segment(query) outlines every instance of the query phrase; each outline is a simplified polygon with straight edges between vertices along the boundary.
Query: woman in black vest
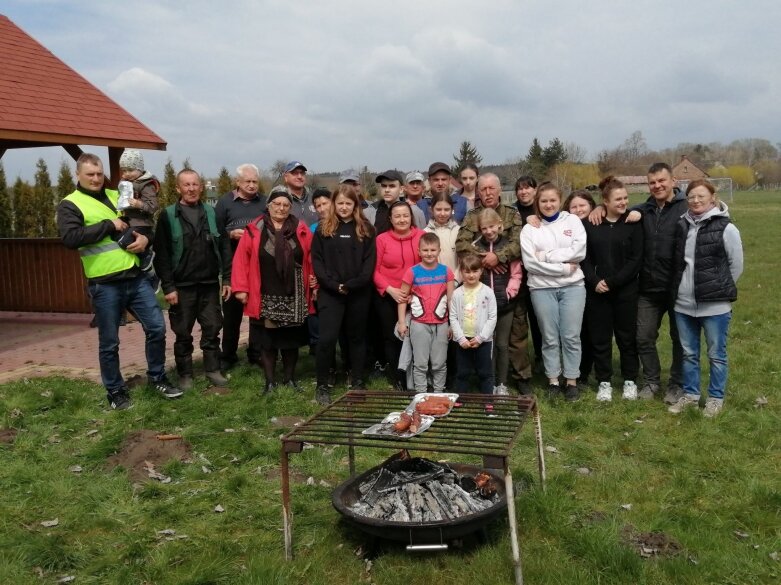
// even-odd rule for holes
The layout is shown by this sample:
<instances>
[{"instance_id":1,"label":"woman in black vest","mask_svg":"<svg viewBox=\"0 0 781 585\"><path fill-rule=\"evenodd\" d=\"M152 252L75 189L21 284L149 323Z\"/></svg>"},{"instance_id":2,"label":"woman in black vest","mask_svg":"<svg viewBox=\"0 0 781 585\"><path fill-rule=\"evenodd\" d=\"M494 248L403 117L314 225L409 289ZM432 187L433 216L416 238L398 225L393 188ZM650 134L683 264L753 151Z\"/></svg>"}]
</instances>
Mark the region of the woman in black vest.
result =
<instances>
[{"instance_id":1,"label":"woman in black vest","mask_svg":"<svg viewBox=\"0 0 781 585\"><path fill-rule=\"evenodd\" d=\"M702 415L712 418L722 410L728 374L726 344L733 303L737 298L737 281L743 271L743 253L739 231L730 220L727 206L716 197L714 185L705 180L695 180L690 183L686 192L688 210L678 222L675 245L673 290L676 294L674 310L683 352L683 396L667 410L676 414L691 406L698 406L700 397L700 335L704 331L710 368L708 395Z\"/></svg>"}]
</instances>

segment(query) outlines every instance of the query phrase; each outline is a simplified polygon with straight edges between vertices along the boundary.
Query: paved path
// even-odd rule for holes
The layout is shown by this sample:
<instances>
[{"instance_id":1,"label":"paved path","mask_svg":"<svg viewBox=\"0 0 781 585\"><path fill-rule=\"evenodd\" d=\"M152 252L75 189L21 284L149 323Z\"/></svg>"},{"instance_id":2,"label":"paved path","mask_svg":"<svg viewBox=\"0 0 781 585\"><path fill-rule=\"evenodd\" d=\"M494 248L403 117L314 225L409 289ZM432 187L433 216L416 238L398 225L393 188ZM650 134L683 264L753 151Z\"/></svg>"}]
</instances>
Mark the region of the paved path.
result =
<instances>
[{"instance_id":1,"label":"paved path","mask_svg":"<svg viewBox=\"0 0 781 585\"><path fill-rule=\"evenodd\" d=\"M0 312L0 383L26 378L57 375L75 378L86 378L99 383L100 377L98 363L98 332L89 326L91 315L75 314ZM123 375L128 378L136 374L144 375L146 370L143 329L139 323L132 323L120 328L120 361ZM173 367L173 335L169 329L166 336L167 350L167 367ZM202 357L197 345L200 338L200 327L196 324L193 334L196 347L194 354L196 361ZM246 343L248 332L248 319L243 320L240 344Z\"/></svg>"}]
</instances>

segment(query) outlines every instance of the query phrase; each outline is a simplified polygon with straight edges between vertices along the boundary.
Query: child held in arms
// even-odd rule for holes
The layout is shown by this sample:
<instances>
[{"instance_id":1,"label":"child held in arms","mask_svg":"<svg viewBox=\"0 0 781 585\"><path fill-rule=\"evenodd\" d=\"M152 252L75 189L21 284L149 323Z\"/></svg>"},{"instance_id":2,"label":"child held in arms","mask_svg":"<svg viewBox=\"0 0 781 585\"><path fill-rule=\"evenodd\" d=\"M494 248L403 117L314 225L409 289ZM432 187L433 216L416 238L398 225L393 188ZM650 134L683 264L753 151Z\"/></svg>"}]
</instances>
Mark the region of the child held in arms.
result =
<instances>
[{"instance_id":1,"label":"child held in arms","mask_svg":"<svg viewBox=\"0 0 781 585\"><path fill-rule=\"evenodd\" d=\"M137 232L146 236L151 242L153 238L154 216L158 209L158 197L160 189L160 181L153 175L144 169L144 162L142 153L135 149L126 149L121 156L119 163L121 180L133 183L133 196L129 201L129 207L117 210L125 217L130 228L127 232ZM146 251L139 255L141 269L153 275L152 261L155 255L148 245Z\"/></svg>"}]
</instances>

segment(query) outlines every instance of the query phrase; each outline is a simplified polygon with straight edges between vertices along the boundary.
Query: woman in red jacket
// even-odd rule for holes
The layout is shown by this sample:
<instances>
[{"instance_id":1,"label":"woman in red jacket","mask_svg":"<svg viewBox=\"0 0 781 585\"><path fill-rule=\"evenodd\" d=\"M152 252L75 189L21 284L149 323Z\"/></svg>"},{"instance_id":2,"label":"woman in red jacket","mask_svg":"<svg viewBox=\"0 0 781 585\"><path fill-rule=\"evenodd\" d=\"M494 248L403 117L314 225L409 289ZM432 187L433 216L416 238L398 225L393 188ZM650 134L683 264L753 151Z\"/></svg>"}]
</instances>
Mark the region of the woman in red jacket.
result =
<instances>
[{"instance_id":1,"label":"woman in red jacket","mask_svg":"<svg viewBox=\"0 0 781 585\"><path fill-rule=\"evenodd\" d=\"M291 214L292 201L286 191L279 190L271 192L267 204L267 212L249 224L241 238L233 259L231 285L236 298L245 305L244 314L250 317L250 327L255 328L261 349L261 362L265 375L264 395L276 387L274 370L278 352L282 355L284 383L297 391L302 390L295 378L295 370L300 346L308 344L308 334L305 324L306 315L313 312L311 279L313 274L310 255L312 234L307 225Z\"/></svg>"},{"instance_id":2,"label":"woman in red jacket","mask_svg":"<svg viewBox=\"0 0 781 585\"><path fill-rule=\"evenodd\" d=\"M405 388L406 373L398 371L401 342L395 335L394 331L398 318L398 304L407 302L407 296L401 290L402 278L408 269L420 262L419 251L419 240L424 232L413 225L411 206L405 201L395 201L389 209L391 229L376 237L376 262L373 279L378 295L375 299L384 341L386 358L389 365L391 382L399 389Z\"/></svg>"}]
</instances>

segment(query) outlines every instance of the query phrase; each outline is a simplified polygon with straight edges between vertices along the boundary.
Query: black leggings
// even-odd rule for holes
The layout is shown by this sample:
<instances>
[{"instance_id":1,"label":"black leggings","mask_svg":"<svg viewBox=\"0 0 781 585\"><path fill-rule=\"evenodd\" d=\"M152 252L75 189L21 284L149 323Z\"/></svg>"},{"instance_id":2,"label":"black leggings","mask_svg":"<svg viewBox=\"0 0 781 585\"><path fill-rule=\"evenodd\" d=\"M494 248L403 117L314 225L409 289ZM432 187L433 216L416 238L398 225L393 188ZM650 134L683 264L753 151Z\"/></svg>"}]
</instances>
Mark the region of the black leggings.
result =
<instances>
[{"instance_id":1,"label":"black leggings","mask_svg":"<svg viewBox=\"0 0 781 585\"><path fill-rule=\"evenodd\" d=\"M346 336L350 354L350 362L353 381L364 381L366 349L365 336L371 298L371 288L365 287L345 295L321 289L319 293L318 306L320 336L316 358L317 385L327 385L330 369L334 366L335 346L342 332Z\"/></svg>"},{"instance_id":2,"label":"black leggings","mask_svg":"<svg viewBox=\"0 0 781 585\"><path fill-rule=\"evenodd\" d=\"M389 376L394 380L399 366L399 360L402 343L395 335L395 327L398 320L398 304L389 293L384 296L375 293L375 307L380 320L380 325L384 343L385 358L388 364Z\"/></svg>"}]
</instances>

